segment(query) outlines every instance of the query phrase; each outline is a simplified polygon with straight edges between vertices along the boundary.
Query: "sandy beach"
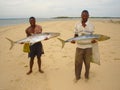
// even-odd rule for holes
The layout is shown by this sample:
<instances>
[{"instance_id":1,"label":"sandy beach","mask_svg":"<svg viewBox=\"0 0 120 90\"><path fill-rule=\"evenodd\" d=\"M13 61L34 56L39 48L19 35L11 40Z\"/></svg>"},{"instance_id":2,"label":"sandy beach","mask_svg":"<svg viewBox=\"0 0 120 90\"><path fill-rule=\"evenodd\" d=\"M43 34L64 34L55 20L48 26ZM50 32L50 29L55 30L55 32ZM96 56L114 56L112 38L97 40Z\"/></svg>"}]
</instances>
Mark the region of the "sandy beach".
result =
<instances>
[{"instance_id":1,"label":"sandy beach","mask_svg":"<svg viewBox=\"0 0 120 90\"><path fill-rule=\"evenodd\" d=\"M66 43L65 47L61 50L61 43L57 38L53 38L45 41L42 41L45 53L42 57L42 69L43 69L45 73L43 74L39 73L38 70L36 57L33 68L33 73L29 75L26 75L26 71L27 73L29 69L29 58L27 57L27 53L22 52L23 45L17 44L14 46L12 50L9 50L10 45L9 41L5 39L7 37L15 41L23 38L26 37L25 30L29 25L30 24L23 24L11 26L0 27L0 42L1 40L0 49L0 90L120 90L120 22L119 22L115 20L108 20L94 19L90 19L90 20L95 26L95 33L106 35L111 37L112 38L106 41L100 42L99 43L100 58L101 65L96 65L98 64L91 63L90 74L90 78L89 80L85 80L84 75L84 64L83 66L81 78L76 84L74 81L75 77L74 70L74 60L75 54L76 44ZM74 31L73 33L74 27L74 26L79 20L80 19L76 20L63 20L42 22L36 23L41 25L43 29L43 32L60 32L61 34L58 38L67 39L73 37Z\"/></svg>"}]
</instances>

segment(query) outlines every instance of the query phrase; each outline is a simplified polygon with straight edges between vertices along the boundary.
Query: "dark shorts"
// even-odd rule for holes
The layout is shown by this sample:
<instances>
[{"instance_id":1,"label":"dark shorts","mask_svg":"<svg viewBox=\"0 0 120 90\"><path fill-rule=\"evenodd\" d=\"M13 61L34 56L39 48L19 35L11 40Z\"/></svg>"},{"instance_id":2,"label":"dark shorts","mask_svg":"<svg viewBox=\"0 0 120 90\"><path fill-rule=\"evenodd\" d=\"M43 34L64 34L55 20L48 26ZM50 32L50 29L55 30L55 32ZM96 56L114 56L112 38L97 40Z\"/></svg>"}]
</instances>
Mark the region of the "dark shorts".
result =
<instances>
[{"instance_id":1,"label":"dark shorts","mask_svg":"<svg viewBox=\"0 0 120 90\"><path fill-rule=\"evenodd\" d=\"M43 53L44 55L44 52L43 47L41 42L37 42L39 43L36 43L30 46L30 54L29 52L28 57L34 58L35 56L40 57Z\"/></svg>"}]
</instances>

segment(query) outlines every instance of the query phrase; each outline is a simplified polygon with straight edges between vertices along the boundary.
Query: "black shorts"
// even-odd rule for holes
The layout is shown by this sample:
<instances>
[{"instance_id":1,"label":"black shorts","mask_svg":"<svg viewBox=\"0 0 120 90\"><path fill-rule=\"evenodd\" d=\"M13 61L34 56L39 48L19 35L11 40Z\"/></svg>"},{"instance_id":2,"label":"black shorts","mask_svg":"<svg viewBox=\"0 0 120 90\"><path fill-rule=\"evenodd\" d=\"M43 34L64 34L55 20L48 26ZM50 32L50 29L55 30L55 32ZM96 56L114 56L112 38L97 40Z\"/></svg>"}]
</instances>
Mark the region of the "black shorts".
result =
<instances>
[{"instance_id":1,"label":"black shorts","mask_svg":"<svg viewBox=\"0 0 120 90\"><path fill-rule=\"evenodd\" d=\"M41 42L38 42L30 46L30 54L29 52L28 57L34 58L35 56L40 57L43 53L44 55L44 52L43 47Z\"/></svg>"}]
</instances>

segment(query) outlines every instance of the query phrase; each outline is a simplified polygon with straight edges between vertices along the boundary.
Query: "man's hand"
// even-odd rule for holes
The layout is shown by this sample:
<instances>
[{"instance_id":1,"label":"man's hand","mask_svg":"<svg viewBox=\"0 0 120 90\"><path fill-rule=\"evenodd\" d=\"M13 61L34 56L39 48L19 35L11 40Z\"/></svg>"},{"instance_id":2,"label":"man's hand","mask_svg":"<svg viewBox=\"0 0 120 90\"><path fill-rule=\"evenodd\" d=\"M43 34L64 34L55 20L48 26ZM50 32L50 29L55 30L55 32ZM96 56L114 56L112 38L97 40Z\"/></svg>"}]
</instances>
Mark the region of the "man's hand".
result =
<instances>
[{"instance_id":1,"label":"man's hand","mask_svg":"<svg viewBox=\"0 0 120 90\"><path fill-rule=\"evenodd\" d=\"M22 41L20 44L24 44Z\"/></svg>"},{"instance_id":2,"label":"man's hand","mask_svg":"<svg viewBox=\"0 0 120 90\"><path fill-rule=\"evenodd\" d=\"M48 37L47 37L43 40L48 40Z\"/></svg>"},{"instance_id":3,"label":"man's hand","mask_svg":"<svg viewBox=\"0 0 120 90\"><path fill-rule=\"evenodd\" d=\"M71 43L75 44L75 41L73 40L72 39Z\"/></svg>"},{"instance_id":4,"label":"man's hand","mask_svg":"<svg viewBox=\"0 0 120 90\"><path fill-rule=\"evenodd\" d=\"M92 43L96 43L98 42L94 39L90 42Z\"/></svg>"}]
</instances>

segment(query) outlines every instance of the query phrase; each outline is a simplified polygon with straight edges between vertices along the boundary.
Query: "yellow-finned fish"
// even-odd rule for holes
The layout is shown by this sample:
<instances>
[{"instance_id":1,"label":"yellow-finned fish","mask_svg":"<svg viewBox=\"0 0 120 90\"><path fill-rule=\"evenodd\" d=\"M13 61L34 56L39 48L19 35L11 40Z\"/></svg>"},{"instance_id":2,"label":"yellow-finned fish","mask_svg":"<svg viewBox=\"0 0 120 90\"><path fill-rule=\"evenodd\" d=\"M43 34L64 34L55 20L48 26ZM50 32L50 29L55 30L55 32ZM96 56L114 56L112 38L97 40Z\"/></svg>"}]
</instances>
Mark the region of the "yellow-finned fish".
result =
<instances>
[{"instance_id":1,"label":"yellow-finned fish","mask_svg":"<svg viewBox=\"0 0 120 90\"><path fill-rule=\"evenodd\" d=\"M78 42L83 45L84 44L90 44L91 43L91 39L92 41L93 39L98 41L102 41L110 39L110 37L105 35L99 34L92 34L88 35L83 35L73 38L72 38L65 40L58 38L62 43L62 49L67 41L68 42L74 41L73 40ZM86 43L82 43L83 41L87 41L85 40L89 41Z\"/></svg>"},{"instance_id":2,"label":"yellow-finned fish","mask_svg":"<svg viewBox=\"0 0 120 90\"><path fill-rule=\"evenodd\" d=\"M14 41L8 38L5 38L11 42L11 46L10 49L12 49L14 45L14 44L19 43L17 44L26 43L30 43L32 45L38 42L46 39L47 37L48 39L51 38L56 37L60 35L60 33L50 32L46 32L39 34L35 34L31 36L27 37L17 41Z\"/></svg>"}]
</instances>

